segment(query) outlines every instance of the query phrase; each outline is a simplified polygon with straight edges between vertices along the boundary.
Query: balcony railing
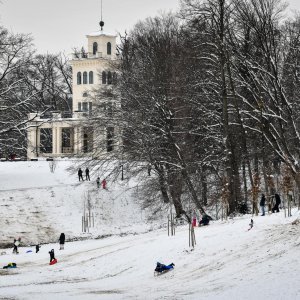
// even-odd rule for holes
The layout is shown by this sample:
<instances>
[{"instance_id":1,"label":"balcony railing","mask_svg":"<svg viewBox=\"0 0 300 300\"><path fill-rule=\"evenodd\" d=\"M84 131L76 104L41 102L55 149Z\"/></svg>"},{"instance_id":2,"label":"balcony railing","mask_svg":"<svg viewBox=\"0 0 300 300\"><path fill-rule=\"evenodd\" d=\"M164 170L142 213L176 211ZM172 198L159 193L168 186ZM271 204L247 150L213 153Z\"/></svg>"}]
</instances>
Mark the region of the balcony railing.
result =
<instances>
[{"instance_id":1,"label":"balcony railing","mask_svg":"<svg viewBox=\"0 0 300 300\"><path fill-rule=\"evenodd\" d=\"M69 153L73 153L73 147L62 147L62 153L67 154Z\"/></svg>"},{"instance_id":2,"label":"balcony railing","mask_svg":"<svg viewBox=\"0 0 300 300\"><path fill-rule=\"evenodd\" d=\"M95 54L88 52L90 53L72 53L72 56L73 60L88 59L98 58L102 58L103 57L102 52L98 52Z\"/></svg>"}]
</instances>

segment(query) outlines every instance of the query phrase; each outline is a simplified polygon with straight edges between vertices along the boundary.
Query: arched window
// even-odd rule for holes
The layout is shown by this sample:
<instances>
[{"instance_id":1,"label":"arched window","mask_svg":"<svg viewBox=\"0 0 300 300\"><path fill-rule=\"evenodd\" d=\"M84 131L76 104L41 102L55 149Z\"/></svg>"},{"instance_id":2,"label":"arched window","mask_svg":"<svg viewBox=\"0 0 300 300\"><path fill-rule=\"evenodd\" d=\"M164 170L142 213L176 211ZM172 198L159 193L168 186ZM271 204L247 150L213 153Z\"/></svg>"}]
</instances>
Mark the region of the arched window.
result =
<instances>
[{"instance_id":1,"label":"arched window","mask_svg":"<svg viewBox=\"0 0 300 300\"><path fill-rule=\"evenodd\" d=\"M117 82L117 73L115 72L113 72L113 84L116 84Z\"/></svg>"},{"instance_id":2,"label":"arched window","mask_svg":"<svg viewBox=\"0 0 300 300\"><path fill-rule=\"evenodd\" d=\"M78 72L77 75L77 84L80 85L81 83L81 72Z\"/></svg>"},{"instance_id":3,"label":"arched window","mask_svg":"<svg viewBox=\"0 0 300 300\"><path fill-rule=\"evenodd\" d=\"M107 54L110 55L111 55L111 44L109 41L107 44Z\"/></svg>"},{"instance_id":4,"label":"arched window","mask_svg":"<svg viewBox=\"0 0 300 300\"><path fill-rule=\"evenodd\" d=\"M88 97L88 93L86 92L84 92L82 96L84 97Z\"/></svg>"},{"instance_id":5,"label":"arched window","mask_svg":"<svg viewBox=\"0 0 300 300\"><path fill-rule=\"evenodd\" d=\"M102 73L102 84L106 84L106 73L104 70Z\"/></svg>"},{"instance_id":6,"label":"arched window","mask_svg":"<svg viewBox=\"0 0 300 300\"><path fill-rule=\"evenodd\" d=\"M94 42L93 45L93 55L97 55L96 54L98 51L98 46L97 42Z\"/></svg>"},{"instance_id":7,"label":"arched window","mask_svg":"<svg viewBox=\"0 0 300 300\"><path fill-rule=\"evenodd\" d=\"M87 72L83 72L83 84L87 84Z\"/></svg>"},{"instance_id":8,"label":"arched window","mask_svg":"<svg viewBox=\"0 0 300 300\"><path fill-rule=\"evenodd\" d=\"M89 84L93 84L93 71L90 71L89 74Z\"/></svg>"},{"instance_id":9,"label":"arched window","mask_svg":"<svg viewBox=\"0 0 300 300\"><path fill-rule=\"evenodd\" d=\"M112 84L112 74L109 70L107 76L107 82L108 84Z\"/></svg>"}]
</instances>

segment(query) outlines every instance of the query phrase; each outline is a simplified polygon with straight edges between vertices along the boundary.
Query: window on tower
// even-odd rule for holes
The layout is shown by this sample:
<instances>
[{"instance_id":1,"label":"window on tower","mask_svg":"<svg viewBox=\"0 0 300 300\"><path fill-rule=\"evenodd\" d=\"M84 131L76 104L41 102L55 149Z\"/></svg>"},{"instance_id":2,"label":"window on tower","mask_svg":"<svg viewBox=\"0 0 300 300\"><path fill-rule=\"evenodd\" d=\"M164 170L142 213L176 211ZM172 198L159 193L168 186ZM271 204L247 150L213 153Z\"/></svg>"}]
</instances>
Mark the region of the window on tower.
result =
<instances>
[{"instance_id":1,"label":"window on tower","mask_svg":"<svg viewBox=\"0 0 300 300\"><path fill-rule=\"evenodd\" d=\"M89 74L89 84L93 84L93 71L90 71Z\"/></svg>"},{"instance_id":2,"label":"window on tower","mask_svg":"<svg viewBox=\"0 0 300 300\"><path fill-rule=\"evenodd\" d=\"M104 70L102 73L102 84L106 84L106 73Z\"/></svg>"},{"instance_id":3,"label":"window on tower","mask_svg":"<svg viewBox=\"0 0 300 300\"><path fill-rule=\"evenodd\" d=\"M81 72L78 72L77 75L77 84L80 85L81 83Z\"/></svg>"},{"instance_id":4,"label":"window on tower","mask_svg":"<svg viewBox=\"0 0 300 300\"><path fill-rule=\"evenodd\" d=\"M107 54L110 55L111 55L111 44L109 41L107 44Z\"/></svg>"},{"instance_id":5,"label":"window on tower","mask_svg":"<svg viewBox=\"0 0 300 300\"><path fill-rule=\"evenodd\" d=\"M83 72L83 84L87 84L88 83L87 80L87 72L85 72L87 71Z\"/></svg>"},{"instance_id":6,"label":"window on tower","mask_svg":"<svg viewBox=\"0 0 300 300\"><path fill-rule=\"evenodd\" d=\"M107 76L107 82L108 84L112 84L112 74L109 70Z\"/></svg>"},{"instance_id":7,"label":"window on tower","mask_svg":"<svg viewBox=\"0 0 300 300\"><path fill-rule=\"evenodd\" d=\"M93 45L93 55L97 55L96 54L98 51L98 46L97 42L94 42Z\"/></svg>"}]
</instances>

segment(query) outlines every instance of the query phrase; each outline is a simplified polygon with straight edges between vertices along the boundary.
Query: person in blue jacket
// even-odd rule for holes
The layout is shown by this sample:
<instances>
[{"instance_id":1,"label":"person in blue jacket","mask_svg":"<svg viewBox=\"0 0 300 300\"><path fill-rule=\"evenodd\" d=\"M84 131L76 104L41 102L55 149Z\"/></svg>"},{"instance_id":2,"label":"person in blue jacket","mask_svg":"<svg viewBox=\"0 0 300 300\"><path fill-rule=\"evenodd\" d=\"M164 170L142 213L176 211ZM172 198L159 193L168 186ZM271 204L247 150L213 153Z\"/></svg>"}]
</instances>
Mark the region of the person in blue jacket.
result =
<instances>
[{"instance_id":1,"label":"person in blue jacket","mask_svg":"<svg viewBox=\"0 0 300 300\"><path fill-rule=\"evenodd\" d=\"M156 272L162 272L168 270L173 269L175 265L174 263L168 264L170 265L165 265L158 262L157 261L157 265L155 269Z\"/></svg>"}]
</instances>

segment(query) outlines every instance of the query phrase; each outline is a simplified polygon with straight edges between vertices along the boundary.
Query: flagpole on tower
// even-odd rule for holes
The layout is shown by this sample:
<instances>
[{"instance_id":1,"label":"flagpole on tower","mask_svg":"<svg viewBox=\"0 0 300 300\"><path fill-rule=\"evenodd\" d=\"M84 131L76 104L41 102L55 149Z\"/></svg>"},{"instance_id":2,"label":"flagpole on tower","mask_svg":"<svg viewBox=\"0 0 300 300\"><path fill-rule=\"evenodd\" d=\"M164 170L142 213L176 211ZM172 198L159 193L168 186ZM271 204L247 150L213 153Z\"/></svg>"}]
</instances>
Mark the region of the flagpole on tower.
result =
<instances>
[{"instance_id":1,"label":"flagpole on tower","mask_svg":"<svg viewBox=\"0 0 300 300\"><path fill-rule=\"evenodd\" d=\"M100 24L101 30L102 31L103 31L104 21L103 23L102 12L102 0L101 1L101 20L99 24Z\"/></svg>"}]
</instances>

